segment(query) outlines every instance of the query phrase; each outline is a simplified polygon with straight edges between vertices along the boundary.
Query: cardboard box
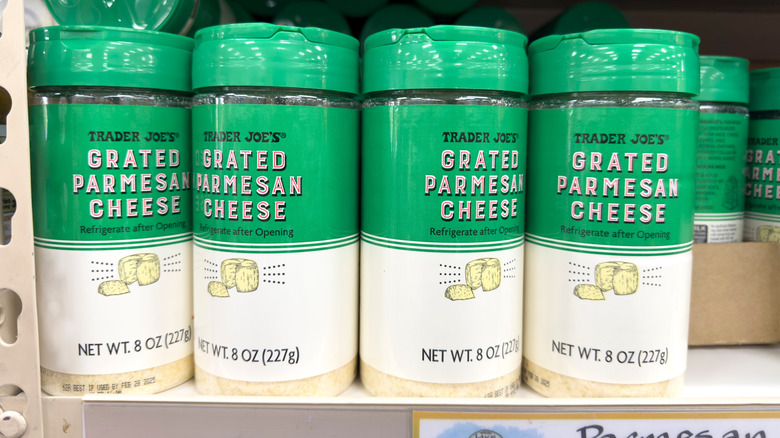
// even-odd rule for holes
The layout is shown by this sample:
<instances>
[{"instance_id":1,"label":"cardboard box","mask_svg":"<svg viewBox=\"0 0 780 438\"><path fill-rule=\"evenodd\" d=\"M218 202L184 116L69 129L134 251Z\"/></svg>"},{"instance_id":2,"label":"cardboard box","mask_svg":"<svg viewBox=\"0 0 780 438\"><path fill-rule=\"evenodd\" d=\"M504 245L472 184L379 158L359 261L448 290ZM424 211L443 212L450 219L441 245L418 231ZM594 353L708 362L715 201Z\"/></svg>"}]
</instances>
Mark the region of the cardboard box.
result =
<instances>
[{"instance_id":1,"label":"cardboard box","mask_svg":"<svg viewBox=\"0 0 780 438\"><path fill-rule=\"evenodd\" d=\"M689 346L715 345L768 344L780 342L780 242L746 242L742 243L708 244L693 244L693 272L689 337Z\"/></svg>"}]
</instances>

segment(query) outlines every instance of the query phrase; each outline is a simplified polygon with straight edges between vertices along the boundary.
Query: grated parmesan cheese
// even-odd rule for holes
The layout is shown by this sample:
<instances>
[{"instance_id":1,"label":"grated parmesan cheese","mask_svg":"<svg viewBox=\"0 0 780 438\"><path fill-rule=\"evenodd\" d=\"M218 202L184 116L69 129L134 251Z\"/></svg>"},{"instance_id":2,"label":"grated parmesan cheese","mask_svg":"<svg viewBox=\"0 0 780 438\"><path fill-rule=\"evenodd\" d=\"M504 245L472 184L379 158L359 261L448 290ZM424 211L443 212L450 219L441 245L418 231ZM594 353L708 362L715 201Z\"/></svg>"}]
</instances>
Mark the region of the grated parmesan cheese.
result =
<instances>
[{"instance_id":1,"label":"grated parmesan cheese","mask_svg":"<svg viewBox=\"0 0 780 438\"><path fill-rule=\"evenodd\" d=\"M545 396L559 398L580 397L673 397L679 393L683 385L683 375L672 379L656 383L644 384L618 384L598 382L580 379L559 374L541 367L524 358L523 363L523 381L536 391Z\"/></svg>"},{"instance_id":2,"label":"grated parmesan cheese","mask_svg":"<svg viewBox=\"0 0 780 438\"><path fill-rule=\"evenodd\" d=\"M83 375L56 372L45 368L41 368L42 390L51 395L79 396L90 393L99 394L148 394L159 393L181 384L193 377L193 355L188 355L182 359L163 365L142 370L115 374Z\"/></svg>"},{"instance_id":3,"label":"grated parmesan cheese","mask_svg":"<svg viewBox=\"0 0 780 438\"><path fill-rule=\"evenodd\" d=\"M362 383L374 396L389 397L416 397L493 398L510 397L516 392L520 385L520 367L510 373L498 378L480 382L456 384L447 384L424 382L403 379L380 371L361 360L360 371Z\"/></svg>"},{"instance_id":4,"label":"grated parmesan cheese","mask_svg":"<svg viewBox=\"0 0 780 438\"><path fill-rule=\"evenodd\" d=\"M298 380L275 382L256 382L240 381L221 377L208 373L196 365L195 370L197 388L201 393L213 395L244 395L267 396L335 396L347 389L355 379L356 375L357 357L333 371L320 375Z\"/></svg>"}]
</instances>

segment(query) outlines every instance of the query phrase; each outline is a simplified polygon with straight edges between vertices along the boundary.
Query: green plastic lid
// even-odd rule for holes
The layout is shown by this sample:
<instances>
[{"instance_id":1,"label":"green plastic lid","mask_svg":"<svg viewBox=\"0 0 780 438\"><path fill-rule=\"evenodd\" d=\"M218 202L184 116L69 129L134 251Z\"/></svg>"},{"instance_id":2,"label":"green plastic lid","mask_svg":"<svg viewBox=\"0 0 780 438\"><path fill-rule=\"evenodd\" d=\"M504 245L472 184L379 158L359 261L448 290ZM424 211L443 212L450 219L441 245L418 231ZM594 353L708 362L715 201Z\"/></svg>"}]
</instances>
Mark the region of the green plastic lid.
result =
<instances>
[{"instance_id":1,"label":"green plastic lid","mask_svg":"<svg viewBox=\"0 0 780 438\"><path fill-rule=\"evenodd\" d=\"M371 36L365 42L363 84L364 93L380 91L408 89L471 89L506 91L528 94L528 65L526 53L527 40L524 35L506 30L473 27L444 25L425 28L388 30Z\"/></svg>"},{"instance_id":2,"label":"green plastic lid","mask_svg":"<svg viewBox=\"0 0 780 438\"><path fill-rule=\"evenodd\" d=\"M465 11L477 3L477 0L417 0L418 3L425 9L436 15L451 16L459 14Z\"/></svg>"},{"instance_id":3,"label":"green plastic lid","mask_svg":"<svg viewBox=\"0 0 780 438\"><path fill-rule=\"evenodd\" d=\"M369 15L383 7L387 4L389 0L363 0L359 1L351 0L325 0L325 3L333 7L347 17L364 17Z\"/></svg>"},{"instance_id":4,"label":"green plastic lid","mask_svg":"<svg viewBox=\"0 0 780 438\"><path fill-rule=\"evenodd\" d=\"M749 107L750 111L775 111L780 110L780 68L770 68L768 69L755 70L750 72L750 99Z\"/></svg>"},{"instance_id":5,"label":"green plastic lid","mask_svg":"<svg viewBox=\"0 0 780 438\"><path fill-rule=\"evenodd\" d=\"M741 103L747 104L749 100L749 85L748 60L740 58L719 56L700 56L700 72L701 90L696 100L703 101Z\"/></svg>"},{"instance_id":6,"label":"green plastic lid","mask_svg":"<svg viewBox=\"0 0 780 438\"><path fill-rule=\"evenodd\" d=\"M533 42L529 47L531 95L578 92L630 91L683 93L695 95L699 92L699 69L698 54L699 38L691 34L672 31L643 29L606 29L566 35L552 35Z\"/></svg>"},{"instance_id":7,"label":"green plastic lid","mask_svg":"<svg viewBox=\"0 0 780 438\"><path fill-rule=\"evenodd\" d=\"M419 8L410 5L402 4L391 4L377 11L366 20L363 26L360 36L361 42L375 33L391 29L417 28L434 26L434 20Z\"/></svg>"},{"instance_id":8,"label":"green plastic lid","mask_svg":"<svg viewBox=\"0 0 780 438\"><path fill-rule=\"evenodd\" d=\"M244 23L211 27L196 33L192 75L194 88L247 86L252 87L282 87L326 90L358 94L358 41L352 37L333 31L311 27L303 28L282 26L266 23Z\"/></svg>"},{"instance_id":9,"label":"green plastic lid","mask_svg":"<svg viewBox=\"0 0 780 438\"><path fill-rule=\"evenodd\" d=\"M516 32L523 33L523 27L514 16L502 8L490 6L485 6L472 9L461 15L455 22L456 25L485 27L509 30Z\"/></svg>"},{"instance_id":10,"label":"green plastic lid","mask_svg":"<svg viewBox=\"0 0 780 438\"><path fill-rule=\"evenodd\" d=\"M110 26L136 29L153 30L181 34L185 34L193 27L200 0L135 0L131 1L101 0L46 0L47 5L56 21L63 25L87 25Z\"/></svg>"},{"instance_id":11,"label":"green plastic lid","mask_svg":"<svg viewBox=\"0 0 780 438\"><path fill-rule=\"evenodd\" d=\"M344 16L334 8L320 1L308 0L294 2L279 12L279 14L273 19L274 24L285 26L304 27L315 27L332 30L346 34L351 36L351 30L349 24Z\"/></svg>"},{"instance_id":12,"label":"green plastic lid","mask_svg":"<svg viewBox=\"0 0 780 438\"><path fill-rule=\"evenodd\" d=\"M31 88L50 86L100 86L156 89L191 92L190 74L193 40L186 37L159 32L96 26L57 26L40 28L31 31L28 58L28 83Z\"/></svg>"}]
</instances>

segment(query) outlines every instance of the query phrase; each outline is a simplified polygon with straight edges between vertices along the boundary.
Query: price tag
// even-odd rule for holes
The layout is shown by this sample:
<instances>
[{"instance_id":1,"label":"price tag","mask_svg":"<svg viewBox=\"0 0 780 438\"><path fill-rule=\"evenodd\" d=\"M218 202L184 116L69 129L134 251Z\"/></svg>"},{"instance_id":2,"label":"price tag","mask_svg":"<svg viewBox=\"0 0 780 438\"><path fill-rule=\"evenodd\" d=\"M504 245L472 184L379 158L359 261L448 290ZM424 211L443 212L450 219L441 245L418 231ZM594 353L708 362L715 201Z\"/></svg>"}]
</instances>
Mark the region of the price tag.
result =
<instances>
[{"instance_id":1,"label":"price tag","mask_svg":"<svg viewBox=\"0 0 780 438\"><path fill-rule=\"evenodd\" d=\"M464 413L442 412L413 412L413 438L767 438L780 437L780 412L745 412L727 411L721 412L696 410L695 412L611 412L517 413ZM679 409L691 409L687 406Z\"/></svg>"}]
</instances>

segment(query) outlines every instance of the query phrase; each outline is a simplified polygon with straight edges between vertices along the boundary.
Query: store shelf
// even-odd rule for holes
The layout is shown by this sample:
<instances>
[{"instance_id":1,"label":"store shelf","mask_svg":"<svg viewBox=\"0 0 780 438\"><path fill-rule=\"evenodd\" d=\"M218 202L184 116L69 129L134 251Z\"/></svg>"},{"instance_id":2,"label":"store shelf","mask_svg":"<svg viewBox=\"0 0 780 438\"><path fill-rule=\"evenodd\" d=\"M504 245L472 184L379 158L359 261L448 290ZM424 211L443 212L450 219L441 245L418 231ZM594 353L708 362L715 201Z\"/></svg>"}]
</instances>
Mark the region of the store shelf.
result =
<instances>
[{"instance_id":1,"label":"store shelf","mask_svg":"<svg viewBox=\"0 0 780 438\"><path fill-rule=\"evenodd\" d=\"M688 365L683 391L676 400L721 400L725 398L775 398L773 402L780 402L780 344L761 346L697 347L689 348ZM486 399L486 403L491 404L502 401L508 403L533 404L548 400L524 385L514 397L506 399ZM391 399L373 397L358 381L340 396L329 400L352 400L371 401L379 399L386 401ZM201 398L195 387L194 382L190 380L184 384L165 392L156 398L178 397L185 401L194 398ZM443 403L440 399L422 399L434 403ZM468 404L473 404L481 399L469 399ZM274 398L264 398L263 402L278 400ZM102 397L98 399L111 399L116 397ZM453 400L457 404L463 404L457 400ZM251 403L256 401L250 398Z\"/></svg>"},{"instance_id":2,"label":"store shelf","mask_svg":"<svg viewBox=\"0 0 780 438\"><path fill-rule=\"evenodd\" d=\"M384 398L371 396L358 381L338 397L325 398L275 397L217 397L200 395L191 381L158 395L91 395L83 398L43 397L47 437L87 436L138 437L186 436L192 437L235 436L275 436L313 437L336 436L411 437L413 412L511 413L534 415L585 413L614 414L636 412L662 412L671 413L700 412L745 413L763 412L780 421L780 345L750 346L691 348L689 352L689 366L683 391L679 397L671 399L548 399L523 386L513 398L493 399Z\"/></svg>"},{"instance_id":3,"label":"store shelf","mask_svg":"<svg viewBox=\"0 0 780 438\"><path fill-rule=\"evenodd\" d=\"M32 229L29 205L29 169L26 134L26 107L16 104L9 119L13 133L25 132L0 146L0 186L13 190L19 202L12 244L0 248L0 289L11 288L21 295L24 311L19 321L20 340L12 346L0 343L0 409L16 402L1 390L9 382L25 391L23 412L28 426L24 438L53 437L158 437L185 436L189 438L233 436L314 437L346 436L385 437L412 437L415 412L509 413L535 416L641 412L680 413L715 412L721 414L763 412L765 421L780 422L780 345L690 348L685 386L679 397L670 399L545 399L524 385L514 397L505 399L395 399L372 397L359 381L338 397L327 398L267 397L218 397L199 395L192 380L159 395L91 395L83 397L40 396L32 259ZM702 53L742 56L751 60L753 68L780 65L780 6L775 0L736 2L725 0L706 2L662 0L648 1L616 0L634 26L674 29L695 33L702 38ZM4 61L0 82L18 103L25 101L21 0L10 0L0 45L0 56ZM508 7L531 32L572 4L574 0L533 1L499 0L482 2Z\"/></svg>"}]
</instances>

